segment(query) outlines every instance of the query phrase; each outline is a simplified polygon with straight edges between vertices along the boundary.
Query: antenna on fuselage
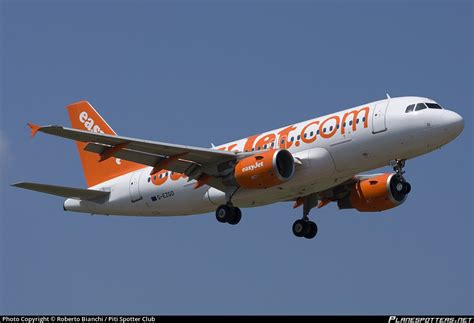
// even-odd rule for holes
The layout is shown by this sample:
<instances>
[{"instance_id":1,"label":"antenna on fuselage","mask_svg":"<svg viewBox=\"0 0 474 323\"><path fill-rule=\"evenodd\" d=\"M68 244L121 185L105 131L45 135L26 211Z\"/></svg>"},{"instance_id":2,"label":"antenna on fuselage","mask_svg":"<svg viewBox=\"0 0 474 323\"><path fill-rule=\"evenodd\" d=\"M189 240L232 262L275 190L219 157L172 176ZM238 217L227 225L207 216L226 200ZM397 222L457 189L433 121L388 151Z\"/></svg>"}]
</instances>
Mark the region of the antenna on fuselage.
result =
<instances>
[{"instance_id":1,"label":"antenna on fuselage","mask_svg":"<svg viewBox=\"0 0 474 323\"><path fill-rule=\"evenodd\" d=\"M391 99L390 95L387 93L386 94L387 99Z\"/></svg>"}]
</instances>

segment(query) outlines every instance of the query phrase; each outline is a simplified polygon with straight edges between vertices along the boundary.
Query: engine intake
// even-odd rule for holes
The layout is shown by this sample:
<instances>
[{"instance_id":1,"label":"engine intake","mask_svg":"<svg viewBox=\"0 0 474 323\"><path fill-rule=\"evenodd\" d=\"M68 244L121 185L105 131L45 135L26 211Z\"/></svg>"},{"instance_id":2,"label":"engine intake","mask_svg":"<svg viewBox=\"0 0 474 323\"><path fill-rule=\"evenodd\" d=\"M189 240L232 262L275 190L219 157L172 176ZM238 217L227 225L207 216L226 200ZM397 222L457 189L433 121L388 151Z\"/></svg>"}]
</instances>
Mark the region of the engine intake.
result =
<instances>
[{"instance_id":1,"label":"engine intake","mask_svg":"<svg viewBox=\"0 0 474 323\"><path fill-rule=\"evenodd\" d=\"M235 181L240 187L247 188L267 188L281 184L287 181L293 176L295 169L294 159L291 153L287 150L271 150L253 155L242 159L238 161L234 168L233 177Z\"/></svg>"},{"instance_id":2,"label":"engine intake","mask_svg":"<svg viewBox=\"0 0 474 323\"><path fill-rule=\"evenodd\" d=\"M351 190L350 194L346 197L338 201L338 205L340 209L345 209L354 208L361 212L374 212L381 211L393 208L401 204L405 201L410 190L410 184L404 181L401 177L394 173L387 173L381 175L375 176L371 178L358 181Z\"/></svg>"}]
</instances>

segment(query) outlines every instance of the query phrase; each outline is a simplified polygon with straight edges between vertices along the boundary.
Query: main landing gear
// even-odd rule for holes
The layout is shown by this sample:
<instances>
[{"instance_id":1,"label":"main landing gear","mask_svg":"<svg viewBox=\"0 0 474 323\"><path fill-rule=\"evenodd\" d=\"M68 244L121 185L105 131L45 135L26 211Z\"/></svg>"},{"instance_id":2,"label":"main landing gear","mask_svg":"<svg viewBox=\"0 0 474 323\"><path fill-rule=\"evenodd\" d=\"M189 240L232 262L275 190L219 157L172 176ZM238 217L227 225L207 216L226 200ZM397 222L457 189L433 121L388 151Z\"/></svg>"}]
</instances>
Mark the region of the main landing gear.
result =
<instances>
[{"instance_id":1,"label":"main landing gear","mask_svg":"<svg viewBox=\"0 0 474 323\"><path fill-rule=\"evenodd\" d=\"M232 225L235 225L239 223L241 219L242 214L241 211L238 207L234 207L232 204L228 203L229 204L219 206L216 211L216 218L219 222L224 223L228 223Z\"/></svg>"},{"instance_id":2,"label":"main landing gear","mask_svg":"<svg viewBox=\"0 0 474 323\"><path fill-rule=\"evenodd\" d=\"M293 234L298 237L303 237L307 239L313 239L316 235L318 231L318 228L315 222L311 221L308 219L303 218L295 221L292 227Z\"/></svg>"},{"instance_id":3,"label":"main landing gear","mask_svg":"<svg viewBox=\"0 0 474 323\"><path fill-rule=\"evenodd\" d=\"M303 237L307 239L313 239L316 235L318 231L318 228L315 222L309 220L308 216L311 209L316 206L319 202L318 198L314 193L303 198L303 215L302 219L297 220L293 223L292 230L294 235L298 237Z\"/></svg>"}]
</instances>

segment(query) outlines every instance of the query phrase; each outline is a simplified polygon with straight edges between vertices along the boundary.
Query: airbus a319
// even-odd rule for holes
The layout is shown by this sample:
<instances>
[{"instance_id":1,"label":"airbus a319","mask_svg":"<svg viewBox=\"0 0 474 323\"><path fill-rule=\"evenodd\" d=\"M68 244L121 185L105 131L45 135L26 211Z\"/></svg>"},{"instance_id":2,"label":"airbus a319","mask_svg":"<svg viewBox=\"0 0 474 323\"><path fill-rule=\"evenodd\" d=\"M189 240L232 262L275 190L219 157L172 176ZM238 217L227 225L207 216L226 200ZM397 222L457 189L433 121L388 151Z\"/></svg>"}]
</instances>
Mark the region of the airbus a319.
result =
<instances>
[{"instance_id":1,"label":"airbus a319","mask_svg":"<svg viewBox=\"0 0 474 323\"><path fill-rule=\"evenodd\" d=\"M242 215L241 208L257 207L278 202L292 202L294 208L302 206L302 217L293 223L292 230L297 237L314 238L318 230L317 225L309 219L310 210L335 202L340 209L354 209L361 212L374 212L388 210L404 203L412 188L404 175L405 161L428 153L439 148L453 140L464 130L463 118L455 112L443 108L433 100L421 97L404 97L388 98L262 133L212 148L201 148L119 136L86 100L67 106L72 128L60 126L40 126L29 124L33 136L40 132L76 141L88 189L27 182L12 184L18 187L65 197L64 210L96 214L139 216L174 216L206 213L215 211L217 221L234 225L238 224ZM389 173L361 174L390 164L395 171Z\"/></svg>"}]
</instances>

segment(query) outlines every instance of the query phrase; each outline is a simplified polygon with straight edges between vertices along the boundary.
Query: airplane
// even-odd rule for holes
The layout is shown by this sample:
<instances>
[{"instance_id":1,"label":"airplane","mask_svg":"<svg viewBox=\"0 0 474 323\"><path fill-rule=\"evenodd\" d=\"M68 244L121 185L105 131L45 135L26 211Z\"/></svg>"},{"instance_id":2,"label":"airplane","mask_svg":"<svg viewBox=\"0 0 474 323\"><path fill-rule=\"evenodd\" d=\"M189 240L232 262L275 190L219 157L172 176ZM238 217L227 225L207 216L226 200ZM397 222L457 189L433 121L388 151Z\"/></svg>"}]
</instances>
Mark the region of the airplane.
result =
<instances>
[{"instance_id":1,"label":"airplane","mask_svg":"<svg viewBox=\"0 0 474 323\"><path fill-rule=\"evenodd\" d=\"M458 114L442 107L435 101L422 97L403 97L391 98L387 93L387 98L313 119L254 135L222 145L203 148L119 136L87 101L73 103L67 107L72 128L56 125L41 126L30 124L32 138L39 132L76 141L88 189L27 182L11 184L20 188L37 191L67 198L62 207L66 211L106 215L151 216L172 216L201 214L215 211L217 221L234 225L240 222L242 215L241 208L257 207L278 202L293 202L293 208L302 207L302 217L293 223L292 230L295 236L313 239L318 231L317 224L309 219L310 209L322 207L332 202L337 203L339 209L354 209L360 212L376 212L391 209L404 203L412 188L404 175L405 161L435 150L455 139L464 129L464 119ZM386 166L393 166L393 173L360 174Z\"/></svg>"}]
</instances>

